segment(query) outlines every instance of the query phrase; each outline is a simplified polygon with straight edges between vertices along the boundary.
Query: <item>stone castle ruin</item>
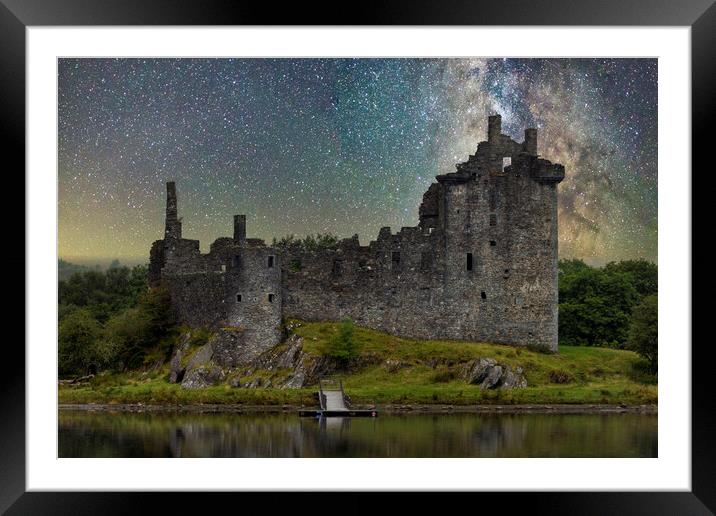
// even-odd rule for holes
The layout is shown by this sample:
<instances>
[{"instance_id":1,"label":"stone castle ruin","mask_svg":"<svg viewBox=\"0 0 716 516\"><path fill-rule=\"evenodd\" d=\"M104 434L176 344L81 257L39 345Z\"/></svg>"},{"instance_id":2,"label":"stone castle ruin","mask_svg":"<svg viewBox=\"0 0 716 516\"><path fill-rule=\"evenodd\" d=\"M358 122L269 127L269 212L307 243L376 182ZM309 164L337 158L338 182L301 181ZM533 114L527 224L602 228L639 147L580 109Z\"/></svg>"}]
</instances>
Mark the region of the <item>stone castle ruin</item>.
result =
<instances>
[{"instance_id":1,"label":"stone castle ruin","mask_svg":"<svg viewBox=\"0 0 716 516\"><path fill-rule=\"evenodd\" d=\"M422 198L418 226L401 228L396 234L385 226L368 246L359 245L358 235L342 240L332 247L308 250L302 245L267 246L263 240L246 237L246 215L235 215L233 237L217 238L206 255L201 253L199 241L183 238L174 182L167 183L166 224L164 238L153 243L150 255L150 285L166 284L178 319L187 325L233 330L232 345L241 350L242 360L250 360L281 341L283 319L324 320L352 319L356 324L401 336L422 339L449 339L543 346L557 350L557 185L565 176L564 167L537 156L537 129L526 129L522 144L501 133L501 116L488 117L488 137L466 161L457 165L455 172L437 176Z\"/></svg>"}]
</instances>

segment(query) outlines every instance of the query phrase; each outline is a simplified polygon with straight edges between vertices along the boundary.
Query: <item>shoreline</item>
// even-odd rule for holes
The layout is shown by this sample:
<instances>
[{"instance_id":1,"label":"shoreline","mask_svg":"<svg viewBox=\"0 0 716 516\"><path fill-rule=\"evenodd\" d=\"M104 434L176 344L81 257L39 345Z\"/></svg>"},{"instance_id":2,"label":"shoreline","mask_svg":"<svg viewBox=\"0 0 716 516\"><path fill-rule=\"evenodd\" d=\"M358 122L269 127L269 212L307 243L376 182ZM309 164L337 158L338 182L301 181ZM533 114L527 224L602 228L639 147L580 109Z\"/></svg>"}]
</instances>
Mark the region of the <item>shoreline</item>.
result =
<instances>
[{"instance_id":1,"label":"shoreline","mask_svg":"<svg viewBox=\"0 0 716 516\"><path fill-rule=\"evenodd\" d=\"M631 413L658 414L658 405L567 404L503 405L435 405L401 404L379 406L375 408L379 413L398 414L412 413L417 414L459 413L514 414L536 413L571 414L606 414ZM296 412L300 410L316 410L315 406L285 405L250 405L228 404L195 404L179 405L157 404L98 404L91 403L87 404L58 404L58 411L135 412L162 412L261 413L275 413ZM356 405L353 409L360 410L374 408L367 405Z\"/></svg>"}]
</instances>

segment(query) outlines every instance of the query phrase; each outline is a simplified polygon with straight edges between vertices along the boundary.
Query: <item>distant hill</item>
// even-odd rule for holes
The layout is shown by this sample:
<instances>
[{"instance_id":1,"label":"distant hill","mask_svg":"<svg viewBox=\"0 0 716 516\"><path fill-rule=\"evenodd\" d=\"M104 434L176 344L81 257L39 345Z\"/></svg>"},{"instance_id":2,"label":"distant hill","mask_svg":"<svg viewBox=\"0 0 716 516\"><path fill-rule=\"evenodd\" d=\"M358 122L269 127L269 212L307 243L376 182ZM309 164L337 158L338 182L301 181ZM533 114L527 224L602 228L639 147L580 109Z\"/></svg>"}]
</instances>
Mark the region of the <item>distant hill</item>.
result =
<instances>
[{"instance_id":1,"label":"distant hill","mask_svg":"<svg viewBox=\"0 0 716 516\"><path fill-rule=\"evenodd\" d=\"M58 259L58 281L66 280L74 274L80 272L88 271L93 269L87 266L80 265L71 263L61 259ZM96 265L96 269L100 268Z\"/></svg>"}]
</instances>

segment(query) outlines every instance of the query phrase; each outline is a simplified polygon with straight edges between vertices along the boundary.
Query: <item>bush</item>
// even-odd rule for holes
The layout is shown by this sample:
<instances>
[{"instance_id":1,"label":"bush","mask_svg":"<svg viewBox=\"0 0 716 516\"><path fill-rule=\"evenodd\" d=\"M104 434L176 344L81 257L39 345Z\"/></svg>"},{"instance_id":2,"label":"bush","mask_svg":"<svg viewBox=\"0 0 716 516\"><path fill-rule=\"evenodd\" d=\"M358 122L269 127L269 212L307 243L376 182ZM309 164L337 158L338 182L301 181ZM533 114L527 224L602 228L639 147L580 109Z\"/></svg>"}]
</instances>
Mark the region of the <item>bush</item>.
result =
<instances>
[{"instance_id":1,"label":"bush","mask_svg":"<svg viewBox=\"0 0 716 516\"><path fill-rule=\"evenodd\" d=\"M100 324L88 309L76 309L70 314L66 316L59 326L58 337L58 371L60 375L82 375L90 373L95 373L101 368L111 363L114 358L115 350L113 344L102 338L102 328Z\"/></svg>"},{"instance_id":2,"label":"bush","mask_svg":"<svg viewBox=\"0 0 716 516\"><path fill-rule=\"evenodd\" d=\"M572 376L568 373L564 371L560 370L552 370L549 374L549 379L550 383L559 384L566 384L572 382L573 380Z\"/></svg>"},{"instance_id":3,"label":"bush","mask_svg":"<svg viewBox=\"0 0 716 516\"><path fill-rule=\"evenodd\" d=\"M349 319L345 319L340 324L338 328L338 332L329 339L324 350L324 355L332 357L346 366L349 361L358 357L360 353L359 345L354 336L354 325L353 321Z\"/></svg>"},{"instance_id":4,"label":"bush","mask_svg":"<svg viewBox=\"0 0 716 516\"><path fill-rule=\"evenodd\" d=\"M645 359L638 359L633 362L628 372L628 375L630 379L636 382L644 384L657 384L657 377L651 366L650 362Z\"/></svg>"},{"instance_id":5,"label":"bush","mask_svg":"<svg viewBox=\"0 0 716 516\"><path fill-rule=\"evenodd\" d=\"M645 296L644 301L634 308L626 347L631 350L637 353L646 360L650 372L656 374L658 370L658 299L656 295Z\"/></svg>"},{"instance_id":6,"label":"bush","mask_svg":"<svg viewBox=\"0 0 716 516\"><path fill-rule=\"evenodd\" d=\"M447 369L442 369L444 370L437 371L432 374L429 379L430 383L448 383L456 378L456 374L454 371Z\"/></svg>"},{"instance_id":7,"label":"bush","mask_svg":"<svg viewBox=\"0 0 716 516\"><path fill-rule=\"evenodd\" d=\"M622 272L606 272L600 269L587 268L578 270L570 275L561 276L559 286L559 342L566 345L601 346L606 347L621 347L627 338L631 312L639 300L639 294L630 281L630 276Z\"/></svg>"}]
</instances>

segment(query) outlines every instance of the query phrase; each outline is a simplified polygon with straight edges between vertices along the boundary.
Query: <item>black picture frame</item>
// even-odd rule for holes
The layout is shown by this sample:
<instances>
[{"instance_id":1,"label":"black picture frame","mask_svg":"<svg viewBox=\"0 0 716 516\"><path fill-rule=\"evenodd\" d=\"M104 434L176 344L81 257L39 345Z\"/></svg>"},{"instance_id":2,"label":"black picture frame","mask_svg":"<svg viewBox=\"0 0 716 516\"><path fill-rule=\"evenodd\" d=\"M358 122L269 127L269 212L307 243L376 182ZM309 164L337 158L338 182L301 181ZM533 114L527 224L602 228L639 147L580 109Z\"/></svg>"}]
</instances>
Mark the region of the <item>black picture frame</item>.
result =
<instances>
[{"instance_id":1,"label":"black picture frame","mask_svg":"<svg viewBox=\"0 0 716 516\"><path fill-rule=\"evenodd\" d=\"M409 0L309 6L302 2L281 4L216 0L0 0L0 131L5 160L4 190L12 189L16 200L24 199L25 147L25 28L32 26L145 25L314 25L318 23L330 25L460 25L691 26L692 132L693 168L705 161L712 145L716 59L716 6L712 0L602 0L598 1L552 0L435 1ZM166 494L132 493L25 492L25 354L16 341L4 343L4 370L0 377L0 509L10 514L88 514L141 512L153 501L159 502L164 513L186 513L197 503L206 511L227 502L245 509L257 503L266 503L266 493L206 494L213 498L210 507L181 493ZM528 504L530 512L557 514L710 514L716 511L716 463L715 452L716 420L709 378L709 340L692 345L692 490L688 492L638 492L504 493L466 494L446 506L454 508L476 502L464 498L480 496L479 507ZM16 221L20 208L4 202L6 241L16 244L6 272L22 269L32 275L25 265L24 230ZM288 502L282 496L270 495L272 510L303 506L318 511L319 499L304 492ZM11 309L24 312L26 306L17 296ZM411 502L427 508L423 495L414 494ZM382 496L370 497L371 505L382 504ZM442 511L447 507L433 500ZM712 166L701 169L710 174Z\"/></svg>"}]
</instances>

